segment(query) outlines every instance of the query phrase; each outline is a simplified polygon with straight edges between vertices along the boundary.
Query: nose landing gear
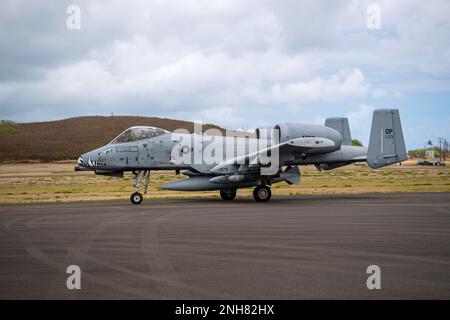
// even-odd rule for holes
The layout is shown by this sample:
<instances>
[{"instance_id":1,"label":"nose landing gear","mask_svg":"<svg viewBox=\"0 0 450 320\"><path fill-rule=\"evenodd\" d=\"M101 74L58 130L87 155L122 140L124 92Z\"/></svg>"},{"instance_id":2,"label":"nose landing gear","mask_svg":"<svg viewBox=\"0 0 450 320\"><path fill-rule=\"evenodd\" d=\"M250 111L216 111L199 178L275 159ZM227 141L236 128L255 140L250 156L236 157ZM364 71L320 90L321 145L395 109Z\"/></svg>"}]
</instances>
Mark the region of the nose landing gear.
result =
<instances>
[{"instance_id":1,"label":"nose landing gear","mask_svg":"<svg viewBox=\"0 0 450 320\"><path fill-rule=\"evenodd\" d=\"M139 170L135 175L135 192L131 195L130 200L133 204L139 204L143 201L143 197L141 193L140 192L141 185L144 184L145 189L144 190L144 194L147 194L148 190L149 180L150 171L148 170Z\"/></svg>"},{"instance_id":2,"label":"nose landing gear","mask_svg":"<svg viewBox=\"0 0 450 320\"><path fill-rule=\"evenodd\" d=\"M135 192L131 195L130 200L133 204L139 204L143 201L143 197L141 193L137 192Z\"/></svg>"}]
</instances>

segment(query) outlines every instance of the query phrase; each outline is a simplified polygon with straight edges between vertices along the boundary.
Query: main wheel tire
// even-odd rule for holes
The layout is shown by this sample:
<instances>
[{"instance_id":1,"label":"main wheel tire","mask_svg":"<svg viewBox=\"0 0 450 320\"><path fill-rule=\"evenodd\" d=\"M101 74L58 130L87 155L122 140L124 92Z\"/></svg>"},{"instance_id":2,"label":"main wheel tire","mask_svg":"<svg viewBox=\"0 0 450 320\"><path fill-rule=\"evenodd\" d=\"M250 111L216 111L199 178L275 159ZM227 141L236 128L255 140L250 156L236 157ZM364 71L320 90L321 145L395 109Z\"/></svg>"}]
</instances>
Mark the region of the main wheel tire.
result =
<instances>
[{"instance_id":1,"label":"main wheel tire","mask_svg":"<svg viewBox=\"0 0 450 320\"><path fill-rule=\"evenodd\" d=\"M227 201L231 201L231 200L235 199L236 195L236 190L234 189L223 189L225 190L220 190L220 195L223 200Z\"/></svg>"},{"instance_id":2,"label":"main wheel tire","mask_svg":"<svg viewBox=\"0 0 450 320\"><path fill-rule=\"evenodd\" d=\"M135 192L131 195L130 200L131 202L136 205L140 204L143 200L143 196L139 192Z\"/></svg>"},{"instance_id":3,"label":"main wheel tire","mask_svg":"<svg viewBox=\"0 0 450 320\"><path fill-rule=\"evenodd\" d=\"M270 200L271 196L271 191L269 187L265 185L261 185L256 187L253 192L254 199L258 202L267 202Z\"/></svg>"}]
</instances>

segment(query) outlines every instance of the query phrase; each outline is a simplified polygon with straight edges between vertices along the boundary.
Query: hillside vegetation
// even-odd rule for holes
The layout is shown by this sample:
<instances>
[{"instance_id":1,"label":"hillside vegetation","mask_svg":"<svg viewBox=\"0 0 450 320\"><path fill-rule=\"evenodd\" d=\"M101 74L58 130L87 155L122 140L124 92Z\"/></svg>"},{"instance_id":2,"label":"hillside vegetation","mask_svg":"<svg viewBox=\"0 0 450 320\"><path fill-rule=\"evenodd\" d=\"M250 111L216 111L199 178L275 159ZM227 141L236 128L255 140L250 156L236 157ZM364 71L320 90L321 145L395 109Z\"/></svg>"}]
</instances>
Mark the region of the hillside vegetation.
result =
<instances>
[{"instance_id":1,"label":"hillside vegetation","mask_svg":"<svg viewBox=\"0 0 450 320\"><path fill-rule=\"evenodd\" d=\"M109 142L125 129L132 126L143 125L159 127L171 131L182 128L193 131L193 123L184 121L153 117L119 116L87 116L54 121L30 123L17 123L3 120L0 124L0 162L11 161L25 161L29 160L48 161L76 159L80 154L101 146ZM213 125L204 125L204 129L219 128Z\"/></svg>"}]
</instances>

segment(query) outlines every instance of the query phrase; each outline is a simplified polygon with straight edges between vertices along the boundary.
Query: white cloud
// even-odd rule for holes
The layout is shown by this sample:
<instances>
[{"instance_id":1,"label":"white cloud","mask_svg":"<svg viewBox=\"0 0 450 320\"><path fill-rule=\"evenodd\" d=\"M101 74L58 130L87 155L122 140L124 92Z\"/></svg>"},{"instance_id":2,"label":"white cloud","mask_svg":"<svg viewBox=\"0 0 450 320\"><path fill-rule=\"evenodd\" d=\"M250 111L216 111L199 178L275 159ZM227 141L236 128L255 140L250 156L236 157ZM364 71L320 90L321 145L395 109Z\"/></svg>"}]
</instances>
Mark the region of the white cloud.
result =
<instances>
[{"instance_id":1,"label":"white cloud","mask_svg":"<svg viewBox=\"0 0 450 320\"><path fill-rule=\"evenodd\" d=\"M365 146L368 146L369 141L371 124L373 112L376 108L372 106L366 105L360 105L355 109L347 114L347 118L348 118L352 136L352 138L362 141Z\"/></svg>"},{"instance_id":2,"label":"white cloud","mask_svg":"<svg viewBox=\"0 0 450 320\"><path fill-rule=\"evenodd\" d=\"M271 86L267 91L263 88L249 87L246 93L248 99L254 99L261 103L290 103L301 102L324 101L339 101L349 99L357 99L367 96L369 89L369 85L360 69L356 68L350 71L341 71L324 78L318 76L306 81L301 81L283 84L278 83Z\"/></svg>"},{"instance_id":3,"label":"white cloud","mask_svg":"<svg viewBox=\"0 0 450 320\"><path fill-rule=\"evenodd\" d=\"M407 96L411 93L450 91L450 21L447 16L450 9L450 1L435 0L431 5L419 0L380 0L382 28L379 32L366 29L366 9L372 0L331 1L265 0L197 0L170 2L161 0L109 1L78 0L82 13L81 31L69 31L65 28L66 2L3 0L0 5L0 117L21 120L42 120L73 115L118 113L180 117L231 126L252 126L256 123L270 124L281 119L299 121L320 119L326 115L350 114L355 136L368 135L367 124L371 116L371 109L366 105L376 105L379 98L384 106L387 100Z\"/></svg>"}]
</instances>

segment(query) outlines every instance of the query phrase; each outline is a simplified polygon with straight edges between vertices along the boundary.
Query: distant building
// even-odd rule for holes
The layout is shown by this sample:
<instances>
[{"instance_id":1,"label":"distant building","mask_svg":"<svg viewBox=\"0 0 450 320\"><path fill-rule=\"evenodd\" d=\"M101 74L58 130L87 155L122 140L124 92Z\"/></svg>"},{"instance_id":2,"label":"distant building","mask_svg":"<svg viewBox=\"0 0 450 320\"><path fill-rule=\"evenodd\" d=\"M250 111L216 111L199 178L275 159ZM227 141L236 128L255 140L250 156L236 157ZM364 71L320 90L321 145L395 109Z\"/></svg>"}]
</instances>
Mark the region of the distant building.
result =
<instances>
[{"instance_id":1,"label":"distant building","mask_svg":"<svg viewBox=\"0 0 450 320\"><path fill-rule=\"evenodd\" d=\"M426 158L431 159L435 158L435 155L434 150L426 150L425 154Z\"/></svg>"}]
</instances>

